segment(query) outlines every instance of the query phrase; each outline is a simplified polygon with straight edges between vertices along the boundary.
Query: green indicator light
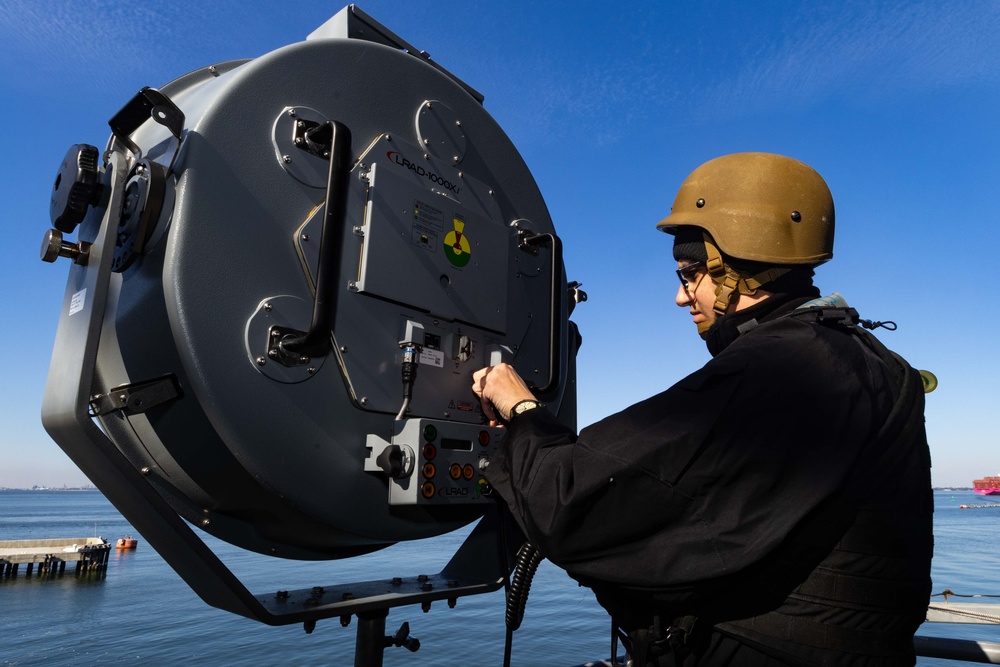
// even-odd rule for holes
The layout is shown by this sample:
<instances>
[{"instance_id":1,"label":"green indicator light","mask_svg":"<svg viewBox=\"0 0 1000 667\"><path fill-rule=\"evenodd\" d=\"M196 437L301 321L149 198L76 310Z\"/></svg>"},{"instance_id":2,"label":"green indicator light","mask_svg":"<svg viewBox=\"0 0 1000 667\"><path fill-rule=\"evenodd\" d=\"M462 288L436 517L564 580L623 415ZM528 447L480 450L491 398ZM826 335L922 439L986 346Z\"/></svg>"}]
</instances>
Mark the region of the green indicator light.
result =
<instances>
[{"instance_id":1,"label":"green indicator light","mask_svg":"<svg viewBox=\"0 0 1000 667\"><path fill-rule=\"evenodd\" d=\"M433 441L437 436L437 430L435 426L431 425L426 425L423 432L425 441Z\"/></svg>"}]
</instances>

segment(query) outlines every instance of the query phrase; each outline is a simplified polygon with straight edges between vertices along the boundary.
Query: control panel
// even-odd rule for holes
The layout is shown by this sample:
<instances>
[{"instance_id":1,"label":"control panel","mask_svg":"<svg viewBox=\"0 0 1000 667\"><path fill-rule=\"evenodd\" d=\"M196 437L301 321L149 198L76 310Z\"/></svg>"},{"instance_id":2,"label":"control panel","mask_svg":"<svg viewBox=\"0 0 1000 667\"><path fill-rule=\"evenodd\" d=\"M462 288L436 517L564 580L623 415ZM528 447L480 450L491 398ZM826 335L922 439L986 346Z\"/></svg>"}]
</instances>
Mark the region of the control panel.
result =
<instances>
[{"instance_id":1,"label":"control panel","mask_svg":"<svg viewBox=\"0 0 1000 667\"><path fill-rule=\"evenodd\" d=\"M409 419L395 421L395 433L389 442L377 435L368 433L366 445L369 451L365 464L365 471L389 476L389 505L414 505L437 506L486 502L491 489L483 474L484 464L496 450L506 433L503 428L427 419Z\"/></svg>"}]
</instances>

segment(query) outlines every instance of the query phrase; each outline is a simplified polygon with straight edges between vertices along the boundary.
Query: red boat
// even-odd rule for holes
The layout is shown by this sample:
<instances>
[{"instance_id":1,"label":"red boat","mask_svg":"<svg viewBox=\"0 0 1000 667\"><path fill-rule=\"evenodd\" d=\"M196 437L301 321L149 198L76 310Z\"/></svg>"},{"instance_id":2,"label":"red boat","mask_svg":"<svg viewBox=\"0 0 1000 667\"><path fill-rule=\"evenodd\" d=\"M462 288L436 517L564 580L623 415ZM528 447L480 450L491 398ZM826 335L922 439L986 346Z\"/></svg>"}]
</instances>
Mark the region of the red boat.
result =
<instances>
[{"instance_id":1,"label":"red boat","mask_svg":"<svg viewBox=\"0 0 1000 667\"><path fill-rule=\"evenodd\" d=\"M1000 495L1000 476L991 476L973 481L973 487L974 491L983 495Z\"/></svg>"}]
</instances>

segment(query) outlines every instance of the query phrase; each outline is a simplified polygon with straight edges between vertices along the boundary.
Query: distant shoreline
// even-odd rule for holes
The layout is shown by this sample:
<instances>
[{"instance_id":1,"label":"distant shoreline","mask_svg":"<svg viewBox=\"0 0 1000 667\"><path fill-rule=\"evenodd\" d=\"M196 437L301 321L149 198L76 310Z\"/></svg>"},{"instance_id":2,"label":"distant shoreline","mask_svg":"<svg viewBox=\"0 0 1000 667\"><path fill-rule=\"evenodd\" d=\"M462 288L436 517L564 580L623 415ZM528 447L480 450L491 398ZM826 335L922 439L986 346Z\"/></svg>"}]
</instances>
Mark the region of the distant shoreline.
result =
<instances>
[{"instance_id":1,"label":"distant shoreline","mask_svg":"<svg viewBox=\"0 0 1000 667\"><path fill-rule=\"evenodd\" d=\"M65 486L59 487L43 487L38 485L30 487L0 487L0 491L99 491L96 487L92 486L72 487Z\"/></svg>"}]
</instances>

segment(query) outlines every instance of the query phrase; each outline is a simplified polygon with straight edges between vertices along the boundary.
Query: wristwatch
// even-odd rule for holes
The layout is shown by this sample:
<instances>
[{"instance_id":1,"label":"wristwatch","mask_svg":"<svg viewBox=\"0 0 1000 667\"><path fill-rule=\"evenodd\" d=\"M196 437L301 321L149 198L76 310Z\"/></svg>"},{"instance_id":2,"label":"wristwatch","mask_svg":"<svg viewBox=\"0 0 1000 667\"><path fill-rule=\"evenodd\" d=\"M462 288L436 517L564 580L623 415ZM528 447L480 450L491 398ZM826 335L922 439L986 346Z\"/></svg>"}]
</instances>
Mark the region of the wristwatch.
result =
<instances>
[{"instance_id":1,"label":"wristwatch","mask_svg":"<svg viewBox=\"0 0 1000 667\"><path fill-rule=\"evenodd\" d=\"M514 405L507 420L509 424L513 422L514 418L526 412L536 408L545 408L544 404L536 400L531 399L527 399L519 402Z\"/></svg>"}]
</instances>

